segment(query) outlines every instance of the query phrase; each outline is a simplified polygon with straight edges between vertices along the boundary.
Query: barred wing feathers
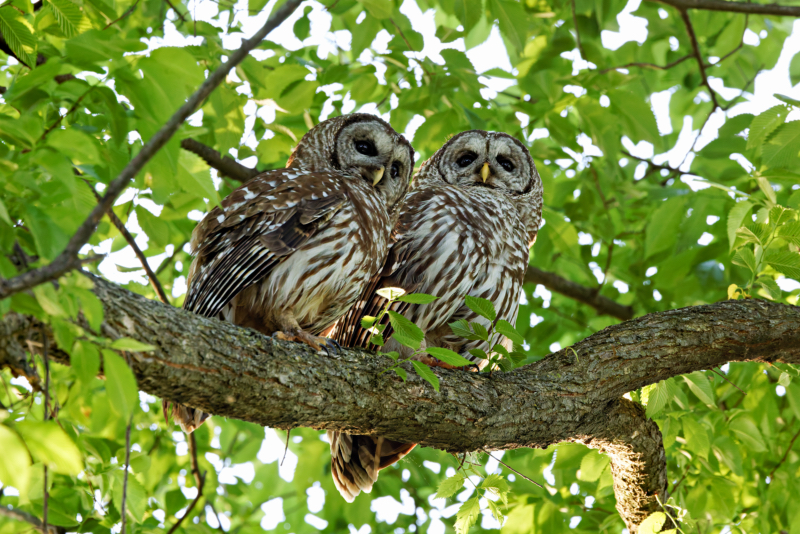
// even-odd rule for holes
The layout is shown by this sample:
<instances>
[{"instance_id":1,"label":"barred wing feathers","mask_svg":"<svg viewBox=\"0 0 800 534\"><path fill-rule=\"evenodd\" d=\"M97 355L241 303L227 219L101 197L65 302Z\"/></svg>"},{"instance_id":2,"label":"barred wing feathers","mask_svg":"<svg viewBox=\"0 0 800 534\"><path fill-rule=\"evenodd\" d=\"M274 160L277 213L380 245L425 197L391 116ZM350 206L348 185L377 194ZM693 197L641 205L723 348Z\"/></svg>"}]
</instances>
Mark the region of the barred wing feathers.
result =
<instances>
[{"instance_id":1,"label":"barred wing feathers","mask_svg":"<svg viewBox=\"0 0 800 534\"><path fill-rule=\"evenodd\" d=\"M267 276L274 267L302 245L331 219L348 199L340 176L324 172L312 172L293 169L283 169L268 172L258 176L229 195L222 204L211 211L196 228L191 242L196 257L189 274L189 290L183 307L206 317L216 316L238 293Z\"/></svg>"}]
</instances>

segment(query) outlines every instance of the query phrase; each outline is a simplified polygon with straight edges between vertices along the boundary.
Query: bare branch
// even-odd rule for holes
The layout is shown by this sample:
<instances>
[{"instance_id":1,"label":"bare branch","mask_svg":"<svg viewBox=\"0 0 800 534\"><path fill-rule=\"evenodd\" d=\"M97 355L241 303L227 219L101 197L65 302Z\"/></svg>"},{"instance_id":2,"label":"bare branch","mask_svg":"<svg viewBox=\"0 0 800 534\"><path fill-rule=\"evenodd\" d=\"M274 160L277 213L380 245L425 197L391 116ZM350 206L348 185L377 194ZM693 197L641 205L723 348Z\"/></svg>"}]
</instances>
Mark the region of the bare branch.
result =
<instances>
[{"instance_id":1,"label":"bare branch","mask_svg":"<svg viewBox=\"0 0 800 534\"><path fill-rule=\"evenodd\" d=\"M130 443L132 420L132 414L126 429L126 438L125 461L123 479L123 485L121 505L121 534L126 534L126 504L127 494L128 478L130 463Z\"/></svg>"},{"instance_id":2,"label":"bare branch","mask_svg":"<svg viewBox=\"0 0 800 534\"><path fill-rule=\"evenodd\" d=\"M701 54L695 32L688 13L685 9L680 9L679 11L686 27L687 31L693 51L694 56L697 61L701 75L703 84L706 86L712 101L715 110L720 107L717 98L716 93L711 87L706 73L705 62Z\"/></svg>"},{"instance_id":3,"label":"bare branch","mask_svg":"<svg viewBox=\"0 0 800 534\"><path fill-rule=\"evenodd\" d=\"M107 213L108 218L114 225L134 252L137 258L140 262L152 286L160 300L165 304L170 304L167 296L156 274L152 270L144 254L137 244L125 225L114 212L112 207ZM92 191L98 202L102 199L89 181L83 180Z\"/></svg>"},{"instance_id":4,"label":"bare branch","mask_svg":"<svg viewBox=\"0 0 800 534\"><path fill-rule=\"evenodd\" d=\"M580 55L583 60L587 60L586 54L581 41L580 33L578 25L578 21L577 17L575 0L571 0L571 9L577 47Z\"/></svg>"},{"instance_id":5,"label":"bare branch","mask_svg":"<svg viewBox=\"0 0 800 534\"><path fill-rule=\"evenodd\" d=\"M0 505L0 516L6 517L31 524L35 529L43 534L64 534L67 530L62 527L58 527L50 525L45 530L45 525L36 517L26 512L13 508Z\"/></svg>"},{"instance_id":6,"label":"bare branch","mask_svg":"<svg viewBox=\"0 0 800 534\"><path fill-rule=\"evenodd\" d=\"M566 279L554 273L544 271L529 265L524 279L525 283L541 284L548 289L593 307L600 314L606 314L624 320L630 319L635 315L632 307L622 305L598 293L596 289L581 285Z\"/></svg>"},{"instance_id":7,"label":"bare branch","mask_svg":"<svg viewBox=\"0 0 800 534\"><path fill-rule=\"evenodd\" d=\"M789 444L783 456L776 466L772 469L769 475L770 480L774 475L774 474L781 466L784 463L792 449L796 440L800 437L800 429L795 435L794 435Z\"/></svg>"},{"instance_id":8,"label":"bare branch","mask_svg":"<svg viewBox=\"0 0 800 534\"><path fill-rule=\"evenodd\" d=\"M672 6L682 10L692 9L763 15L785 16L792 17L800 17L800 6L792 5L782 5L774 3L770 4L762 4L746 2L738 2L723 0L647 0L656 3L660 3Z\"/></svg>"},{"instance_id":9,"label":"bare branch","mask_svg":"<svg viewBox=\"0 0 800 534\"><path fill-rule=\"evenodd\" d=\"M167 534L171 534L176 531L184 520L188 517L203 495L203 490L206 473L200 473L197 457L197 448L195 434L191 432L188 436L188 443L189 447L192 473L195 479L197 494L194 499L186 509L184 513L169 530Z\"/></svg>"},{"instance_id":10,"label":"bare branch","mask_svg":"<svg viewBox=\"0 0 800 534\"><path fill-rule=\"evenodd\" d=\"M649 68L661 70L668 70L680 64L693 56L689 54L678 59L668 64L663 66L651 63L636 62L630 63L624 65L607 68L599 71L599 74L603 74L613 70L633 68L631 67Z\"/></svg>"},{"instance_id":11,"label":"bare branch","mask_svg":"<svg viewBox=\"0 0 800 534\"><path fill-rule=\"evenodd\" d=\"M89 240L101 218L112 206L117 197L128 185L130 181L164 145L168 142L183 123L200 105L222 81L230 70L237 65L275 28L288 18L302 0L287 0L267 21L264 25L251 39L242 41L242 46L230 55L229 60L212 72L203 83L174 114L161 129L148 140L137 154L114 180L108 184L101 202L97 205L71 238L63 252L49 265L19 275L10 279L0 281L0 299L56 278L78 266L77 257L80 250Z\"/></svg>"},{"instance_id":12,"label":"bare branch","mask_svg":"<svg viewBox=\"0 0 800 534\"><path fill-rule=\"evenodd\" d=\"M181 147L186 150L194 153L202 158L211 167L215 169L222 175L226 176L243 183L247 182L256 176L260 173L257 169L252 169L241 164L229 156L223 156L216 150L200 142L190 138L186 138L181 141Z\"/></svg>"}]
</instances>

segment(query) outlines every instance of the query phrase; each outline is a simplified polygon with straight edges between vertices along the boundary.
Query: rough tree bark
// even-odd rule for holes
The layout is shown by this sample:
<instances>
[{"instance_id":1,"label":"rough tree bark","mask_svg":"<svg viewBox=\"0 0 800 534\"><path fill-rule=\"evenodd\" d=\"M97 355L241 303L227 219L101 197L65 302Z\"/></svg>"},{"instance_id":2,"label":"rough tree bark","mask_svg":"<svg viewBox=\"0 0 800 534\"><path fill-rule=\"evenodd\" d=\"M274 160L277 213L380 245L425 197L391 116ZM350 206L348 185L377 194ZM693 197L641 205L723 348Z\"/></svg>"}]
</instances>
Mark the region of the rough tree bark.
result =
<instances>
[{"instance_id":1,"label":"rough tree bark","mask_svg":"<svg viewBox=\"0 0 800 534\"><path fill-rule=\"evenodd\" d=\"M457 370L436 369L442 387L438 393L411 372L406 383L392 373L382 373L391 360L371 352L346 350L334 357L315 353L305 345L275 341L258 333L148 300L95 277L95 291L105 306L104 336L127 336L157 346L155 352L129 355L141 390L216 414L285 429L301 426L383 436L454 452L548 446L563 441L577 441L599 449L611 457L619 510L632 533L644 517L658 508L656 497L667 498L663 443L656 424L646 419L639 407L620 398L626 392L673 376L715 367L730 361L800 362L800 308L757 300L724 302L652 314L610 327L540 361L508 373L480 374ZM9 313L0 321L0 362L20 369L29 338L39 330L35 318ZM68 359L51 337L51 358L67 363Z\"/></svg>"}]
</instances>

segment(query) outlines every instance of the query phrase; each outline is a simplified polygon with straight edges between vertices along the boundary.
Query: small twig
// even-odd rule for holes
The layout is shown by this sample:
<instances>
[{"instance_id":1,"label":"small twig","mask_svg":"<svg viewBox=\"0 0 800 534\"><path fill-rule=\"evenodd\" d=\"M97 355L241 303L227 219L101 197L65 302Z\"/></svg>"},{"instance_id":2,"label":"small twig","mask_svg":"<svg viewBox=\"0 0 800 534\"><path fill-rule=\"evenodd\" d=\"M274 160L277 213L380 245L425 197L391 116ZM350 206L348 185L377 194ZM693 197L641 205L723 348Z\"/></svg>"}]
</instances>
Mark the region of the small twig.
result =
<instances>
[{"instance_id":1,"label":"small twig","mask_svg":"<svg viewBox=\"0 0 800 534\"><path fill-rule=\"evenodd\" d=\"M45 370L45 389L44 391L45 401L43 409L44 411L44 421L49 421L49 388L50 382L49 353L49 339L45 331L44 326L41 326L40 330L43 346L42 356ZM48 532L48 502L49 498L48 489L48 470L46 462L43 468L43 514L42 523L44 532Z\"/></svg>"},{"instance_id":2,"label":"small twig","mask_svg":"<svg viewBox=\"0 0 800 534\"><path fill-rule=\"evenodd\" d=\"M687 466L681 478L675 483L670 491L670 494L674 494L677 489L681 484L684 480L688 474L689 468L690 470L691 465L687 465Z\"/></svg>"},{"instance_id":3,"label":"small twig","mask_svg":"<svg viewBox=\"0 0 800 534\"><path fill-rule=\"evenodd\" d=\"M713 372L738 390L744 395L748 394L744 391L738 386L727 378L726 376L715 369L711 369L712 373Z\"/></svg>"},{"instance_id":4,"label":"small twig","mask_svg":"<svg viewBox=\"0 0 800 534\"><path fill-rule=\"evenodd\" d=\"M417 51L414 48L410 43L400 28L391 17L390 21L395 27L398 31L401 37L406 44L410 51L415 52Z\"/></svg>"},{"instance_id":5,"label":"small twig","mask_svg":"<svg viewBox=\"0 0 800 534\"><path fill-rule=\"evenodd\" d=\"M544 486L527 476L505 463L501 460L495 457L489 452L487 450L487 453L491 458L495 460L500 464L532 483L539 487L543 489Z\"/></svg>"},{"instance_id":6,"label":"small twig","mask_svg":"<svg viewBox=\"0 0 800 534\"><path fill-rule=\"evenodd\" d=\"M603 280L596 289L597 292L601 291L605 284L607 280L608 272L609 271L612 259L614 247L615 245L613 241L608 245L608 250L607 259L603 275Z\"/></svg>"},{"instance_id":7,"label":"small twig","mask_svg":"<svg viewBox=\"0 0 800 534\"><path fill-rule=\"evenodd\" d=\"M662 70L668 70L691 58L691 53L678 59L666 65L659 65L651 63L641 62L634 62L619 66L610 67L599 71L599 74L604 74L612 70L627 69L632 67L647 68Z\"/></svg>"},{"instance_id":8,"label":"small twig","mask_svg":"<svg viewBox=\"0 0 800 534\"><path fill-rule=\"evenodd\" d=\"M125 225L114 212L113 207L106 212L108 217L132 249L142 266L151 284L160 300L165 304L170 305L168 298L156 274L152 270L143 253L136 243L133 237L127 229ZM92 191L97 201L100 202L101 198L91 183L84 179L84 181Z\"/></svg>"},{"instance_id":9,"label":"small twig","mask_svg":"<svg viewBox=\"0 0 800 534\"><path fill-rule=\"evenodd\" d=\"M728 104L721 108L725 111L729 110L732 106L736 104L738 100L742 98L749 87L754 81L765 65L762 62L762 64L755 73L746 83L742 89L739 95L732 100L728 102ZM741 68L737 62L737 68L738 66L744 78L745 77L744 73Z\"/></svg>"},{"instance_id":10,"label":"small twig","mask_svg":"<svg viewBox=\"0 0 800 534\"><path fill-rule=\"evenodd\" d=\"M195 480L197 490L197 494L195 498L190 504L184 513L169 530L167 534L172 534L190 514L202 496L203 494L203 489L206 473L200 473L197 457L197 450L196 441L194 433L190 433L188 436L188 441L191 465L191 470Z\"/></svg>"},{"instance_id":11,"label":"small twig","mask_svg":"<svg viewBox=\"0 0 800 534\"><path fill-rule=\"evenodd\" d=\"M287 429L287 433L284 452L283 457L280 463L280 466L282 466L285 460L288 451L290 435L291 429Z\"/></svg>"},{"instance_id":12,"label":"small twig","mask_svg":"<svg viewBox=\"0 0 800 534\"><path fill-rule=\"evenodd\" d=\"M216 150L200 142L190 138L186 138L181 141L181 148L199 156L211 167L217 170L220 175L226 176L243 183L247 182L262 172L254 168L250 168L242 165L229 156L223 156Z\"/></svg>"},{"instance_id":13,"label":"small twig","mask_svg":"<svg viewBox=\"0 0 800 534\"><path fill-rule=\"evenodd\" d=\"M140 0L136 0L136 2L129 8L118 18L108 23L103 29L107 29L118 22L130 15L137 7Z\"/></svg>"},{"instance_id":14,"label":"small twig","mask_svg":"<svg viewBox=\"0 0 800 534\"><path fill-rule=\"evenodd\" d=\"M778 468L780 468L787 458L795 442L800 436L800 430L799 429L790 442L789 446L788 446L786 451L781 459L778 463L772 470L768 476L771 479Z\"/></svg>"},{"instance_id":15,"label":"small twig","mask_svg":"<svg viewBox=\"0 0 800 534\"><path fill-rule=\"evenodd\" d=\"M39 140L40 141L44 140L50 132L51 132L60 125L64 118L75 111L83 99L90 93L95 89L99 83L93 85L80 96L66 112L62 115L60 114L58 118L48 127L40 137Z\"/></svg>"},{"instance_id":16,"label":"small twig","mask_svg":"<svg viewBox=\"0 0 800 534\"><path fill-rule=\"evenodd\" d=\"M580 56L583 60L587 60L585 51L582 44L578 26L578 22L577 17L575 0L571 0L571 8L577 46Z\"/></svg>"},{"instance_id":17,"label":"small twig","mask_svg":"<svg viewBox=\"0 0 800 534\"><path fill-rule=\"evenodd\" d=\"M33 526L35 529L43 534L53 534L54 532L58 534L62 533L67 530L61 527L50 526L46 528L44 524L36 517L26 512L14 508L10 508L6 506L0 506L0 515L14 520L26 522Z\"/></svg>"},{"instance_id":18,"label":"small twig","mask_svg":"<svg viewBox=\"0 0 800 534\"><path fill-rule=\"evenodd\" d=\"M130 440L132 421L133 416L131 414L126 430L126 441L125 458L122 495L121 506L121 534L126 534L126 508L127 488L130 457Z\"/></svg>"},{"instance_id":19,"label":"small twig","mask_svg":"<svg viewBox=\"0 0 800 534\"><path fill-rule=\"evenodd\" d=\"M749 18L749 13L745 17L745 22L744 27L741 38L739 43L736 47L726 54L719 59L716 63L712 64L706 64L705 67L710 68L718 66L726 59L731 56L739 50L744 47L744 39L746 32L748 28Z\"/></svg>"},{"instance_id":20,"label":"small twig","mask_svg":"<svg viewBox=\"0 0 800 534\"><path fill-rule=\"evenodd\" d=\"M695 58L697 60L703 83L708 89L714 107L713 111L720 107L717 98L715 91L710 86L705 68L705 64L699 48L699 45L695 34L694 29L686 9L678 9L686 27Z\"/></svg>"},{"instance_id":21,"label":"small twig","mask_svg":"<svg viewBox=\"0 0 800 534\"><path fill-rule=\"evenodd\" d=\"M173 3L169 0L165 0L167 4L171 7L178 17L184 22L186 22L186 19L184 15L180 13Z\"/></svg>"}]
</instances>

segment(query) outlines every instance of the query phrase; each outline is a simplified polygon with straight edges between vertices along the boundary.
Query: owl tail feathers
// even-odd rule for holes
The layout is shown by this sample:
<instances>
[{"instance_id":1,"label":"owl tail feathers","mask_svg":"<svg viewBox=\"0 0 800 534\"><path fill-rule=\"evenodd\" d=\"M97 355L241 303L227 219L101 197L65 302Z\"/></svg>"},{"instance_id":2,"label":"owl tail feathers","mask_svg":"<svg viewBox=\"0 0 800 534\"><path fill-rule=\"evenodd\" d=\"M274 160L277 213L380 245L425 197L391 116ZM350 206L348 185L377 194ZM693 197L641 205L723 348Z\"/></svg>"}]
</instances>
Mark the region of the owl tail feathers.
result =
<instances>
[{"instance_id":1,"label":"owl tail feathers","mask_svg":"<svg viewBox=\"0 0 800 534\"><path fill-rule=\"evenodd\" d=\"M352 435L328 430L327 435L329 439L331 451L331 468L334 484L344 499L348 502L353 502L356 496L362 491L370 494L373 484L377 481L379 471L397 462L410 452L417 445L413 443L403 443L379 437Z\"/></svg>"},{"instance_id":2,"label":"owl tail feathers","mask_svg":"<svg viewBox=\"0 0 800 534\"><path fill-rule=\"evenodd\" d=\"M172 407L172 416L177 424L178 423L184 432L188 434L192 432L200 426L210 415L199 410L165 400L162 400L162 409L166 423L169 425L169 408Z\"/></svg>"}]
</instances>

